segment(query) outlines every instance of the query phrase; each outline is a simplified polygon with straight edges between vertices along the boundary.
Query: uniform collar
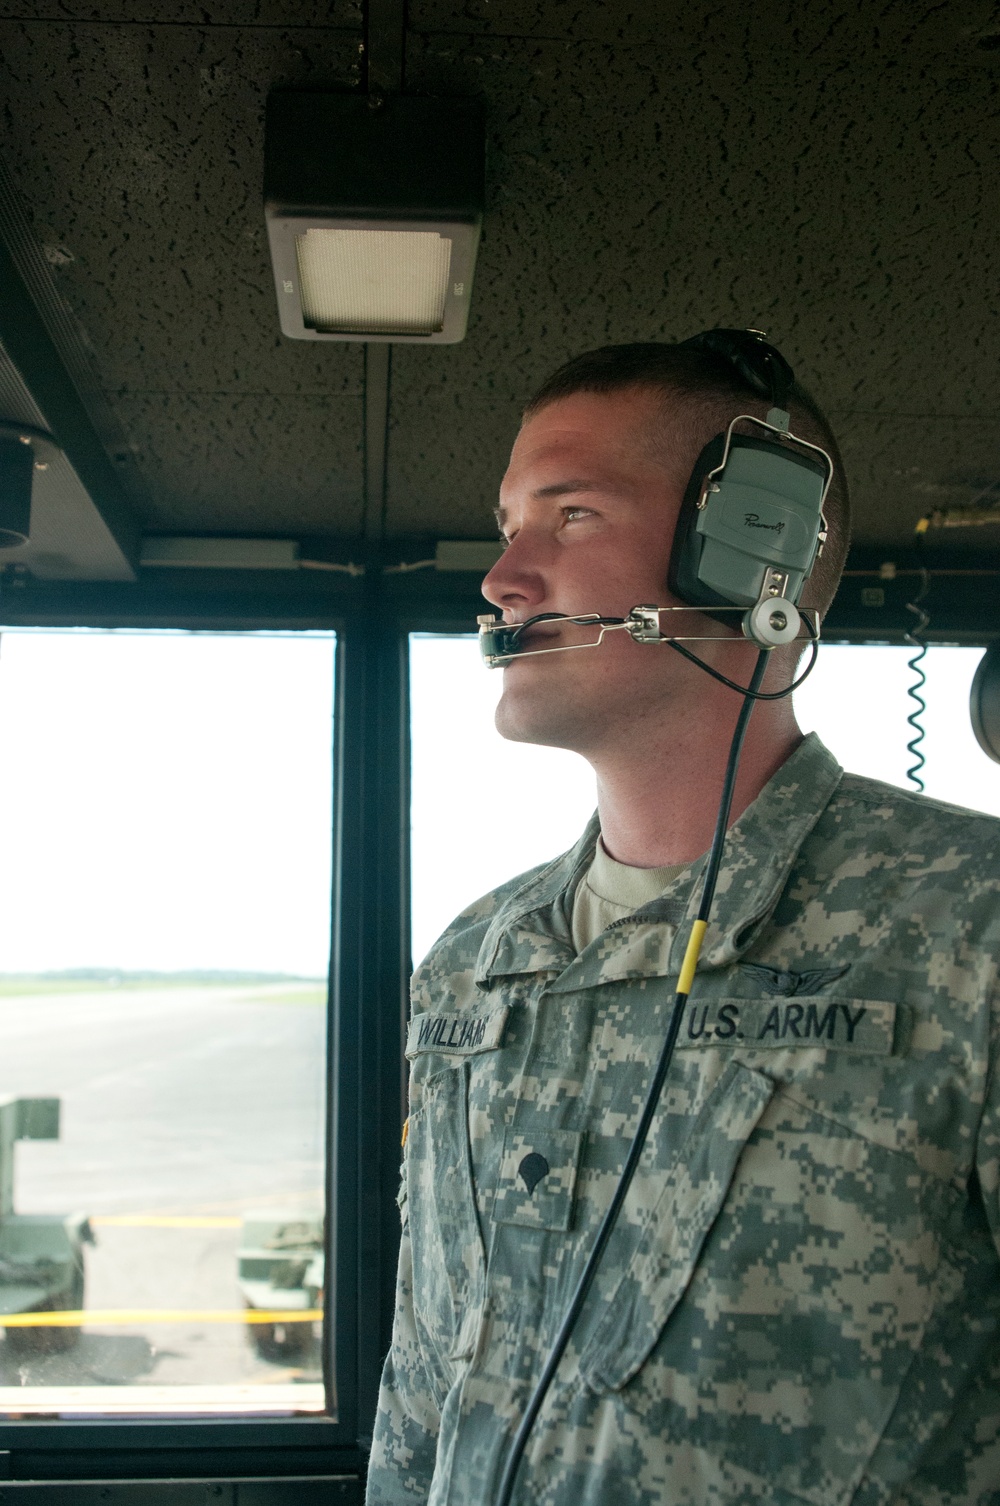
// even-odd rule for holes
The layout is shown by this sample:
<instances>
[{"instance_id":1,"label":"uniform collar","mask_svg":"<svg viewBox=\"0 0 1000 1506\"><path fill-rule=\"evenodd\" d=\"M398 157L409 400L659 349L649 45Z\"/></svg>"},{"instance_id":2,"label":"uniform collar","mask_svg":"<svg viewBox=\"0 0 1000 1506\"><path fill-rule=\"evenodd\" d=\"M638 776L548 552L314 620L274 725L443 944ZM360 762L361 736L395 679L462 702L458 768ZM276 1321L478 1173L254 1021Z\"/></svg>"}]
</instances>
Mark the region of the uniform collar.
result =
<instances>
[{"instance_id":1,"label":"uniform collar","mask_svg":"<svg viewBox=\"0 0 1000 1506\"><path fill-rule=\"evenodd\" d=\"M618 923L577 957L570 934L570 910L576 885L592 859L600 828L595 814L577 844L511 896L493 918L478 955L475 982L485 988L497 977L549 971L558 975L549 988L557 992L635 977L666 976L679 968L677 937L684 941L699 904L702 858L680 873L658 898ZM775 908L801 846L824 811L842 778L842 768L814 733L803 740L729 831L700 967L715 968L729 964L751 947Z\"/></svg>"}]
</instances>

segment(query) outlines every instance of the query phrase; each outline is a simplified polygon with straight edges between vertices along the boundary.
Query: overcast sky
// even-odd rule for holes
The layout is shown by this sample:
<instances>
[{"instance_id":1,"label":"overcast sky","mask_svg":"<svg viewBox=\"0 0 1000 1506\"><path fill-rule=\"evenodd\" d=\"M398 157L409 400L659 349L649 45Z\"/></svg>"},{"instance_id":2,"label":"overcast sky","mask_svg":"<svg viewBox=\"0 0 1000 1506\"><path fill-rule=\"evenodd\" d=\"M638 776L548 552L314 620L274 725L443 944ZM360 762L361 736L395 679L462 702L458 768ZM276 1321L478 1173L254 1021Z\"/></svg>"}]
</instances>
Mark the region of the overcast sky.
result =
<instances>
[{"instance_id":1,"label":"overcast sky","mask_svg":"<svg viewBox=\"0 0 1000 1506\"><path fill-rule=\"evenodd\" d=\"M103 966L127 969L225 968L326 975L329 944L333 638L321 636L4 632L0 641L0 782L3 834L0 874L0 972Z\"/></svg>"}]
</instances>

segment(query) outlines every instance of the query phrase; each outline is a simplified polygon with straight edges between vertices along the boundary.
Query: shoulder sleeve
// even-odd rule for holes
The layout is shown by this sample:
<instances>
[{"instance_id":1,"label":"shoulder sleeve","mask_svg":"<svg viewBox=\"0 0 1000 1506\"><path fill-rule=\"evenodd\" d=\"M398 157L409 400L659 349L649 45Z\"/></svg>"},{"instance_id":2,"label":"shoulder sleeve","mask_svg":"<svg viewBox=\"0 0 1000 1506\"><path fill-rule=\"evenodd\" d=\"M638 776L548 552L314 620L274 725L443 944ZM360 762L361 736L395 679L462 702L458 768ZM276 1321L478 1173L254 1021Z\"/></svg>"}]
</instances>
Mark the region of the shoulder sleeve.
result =
<instances>
[{"instance_id":1,"label":"shoulder sleeve","mask_svg":"<svg viewBox=\"0 0 1000 1506\"><path fill-rule=\"evenodd\" d=\"M399 1196L403 1223L397 1279L395 1313L391 1348L383 1371L368 1474L366 1506L414 1506L427 1501L434 1469L440 1420L429 1379L425 1374L416 1333L412 1302L412 1260L405 1191Z\"/></svg>"}]
</instances>

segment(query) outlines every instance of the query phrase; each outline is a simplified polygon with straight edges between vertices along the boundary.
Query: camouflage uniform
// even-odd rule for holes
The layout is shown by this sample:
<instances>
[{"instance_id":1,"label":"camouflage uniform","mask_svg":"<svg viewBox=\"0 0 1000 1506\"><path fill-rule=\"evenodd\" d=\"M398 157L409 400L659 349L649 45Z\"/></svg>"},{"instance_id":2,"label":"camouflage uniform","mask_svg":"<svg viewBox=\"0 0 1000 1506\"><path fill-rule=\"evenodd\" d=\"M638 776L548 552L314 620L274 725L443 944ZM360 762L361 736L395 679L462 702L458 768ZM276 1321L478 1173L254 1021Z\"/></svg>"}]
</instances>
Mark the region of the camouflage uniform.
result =
<instances>
[{"instance_id":1,"label":"camouflage uniform","mask_svg":"<svg viewBox=\"0 0 1000 1506\"><path fill-rule=\"evenodd\" d=\"M1000 1087L994 1079L1000 927L1000 823L843 773L817 739L806 739L730 832L713 916L661 1109L618 1227L524 1458L514 1500L553 1506L701 1506L706 1503L932 1506L1000 1502ZM575 884L594 852L596 820L569 854L503 887L456 919L416 974L410 1030L411 1118L400 1199L404 1223L394 1341L385 1372L371 1465L368 1505L490 1506L511 1437L618 1178L664 1029L698 892L694 864L655 900L574 955L567 922Z\"/></svg>"}]
</instances>

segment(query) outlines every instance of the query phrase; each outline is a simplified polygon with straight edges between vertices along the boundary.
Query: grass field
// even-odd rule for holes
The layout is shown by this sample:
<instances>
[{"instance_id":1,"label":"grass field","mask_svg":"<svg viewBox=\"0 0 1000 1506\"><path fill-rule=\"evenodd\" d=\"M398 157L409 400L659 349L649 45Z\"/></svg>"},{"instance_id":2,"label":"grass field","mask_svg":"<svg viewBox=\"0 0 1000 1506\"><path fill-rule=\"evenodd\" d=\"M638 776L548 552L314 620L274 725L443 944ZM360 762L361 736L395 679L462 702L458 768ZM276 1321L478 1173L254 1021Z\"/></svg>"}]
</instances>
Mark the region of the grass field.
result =
<instances>
[{"instance_id":1,"label":"grass field","mask_svg":"<svg viewBox=\"0 0 1000 1506\"><path fill-rule=\"evenodd\" d=\"M232 995L233 989L246 990L247 998L266 999L270 1003L324 1004L327 996L327 981L270 974L199 972L156 973L152 972L119 972L83 969L70 972L28 974L0 974L0 997L11 998L75 994L122 993L166 989L218 989Z\"/></svg>"}]
</instances>

